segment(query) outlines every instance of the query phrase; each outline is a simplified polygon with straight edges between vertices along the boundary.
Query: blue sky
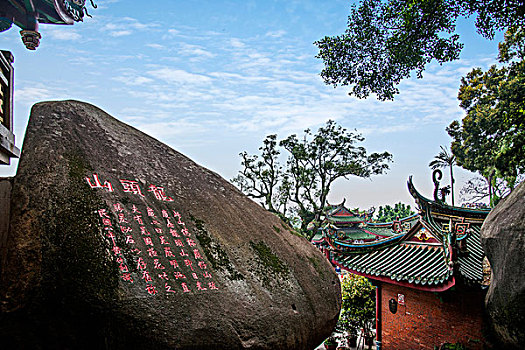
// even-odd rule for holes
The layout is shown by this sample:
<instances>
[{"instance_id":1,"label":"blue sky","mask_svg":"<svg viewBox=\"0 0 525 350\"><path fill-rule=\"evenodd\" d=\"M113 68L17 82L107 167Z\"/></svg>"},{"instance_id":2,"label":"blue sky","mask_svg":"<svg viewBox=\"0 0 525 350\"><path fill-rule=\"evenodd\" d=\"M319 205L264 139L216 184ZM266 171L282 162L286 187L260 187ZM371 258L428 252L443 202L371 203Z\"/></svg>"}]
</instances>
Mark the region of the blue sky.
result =
<instances>
[{"instance_id":1,"label":"blue sky","mask_svg":"<svg viewBox=\"0 0 525 350\"><path fill-rule=\"evenodd\" d=\"M372 97L362 100L347 96L348 89L325 86L319 75L323 63L315 57L317 49L313 42L325 36L344 32L351 1L280 1L134 1L96 1L98 9L88 8L93 17L72 26L40 25L41 45L35 52L25 50L16 27L0 34L0 47L15 54L15 131L17 146L21 146L31 105L44 100L75 99L92 103L119 119L151 135L227 179L234 177L240 169L240 152L256 153L266 134L277 134L280 139L308 128L316 130L330 118L349 129L356 129L366 137L365 145L370 152L388 150L395 158L388 174L366 179L352 178L336 182L329 200L332 204L345 198L348 206L366 208L400 201L414 205L405 185L409 175L413 175L416 186L430 198L432 191L431 172L427 165L439 151L439 146L451 144L445 128L451 121L464 117L456 97L461 77L476 66L484 68L496 62L498 37L492 42L477 36L471 20L460 21L458 29L465 46L460 60L440 66L434 63L428 66L423 79L409 79L400 85L401 94L392 102L381 102ZM458 175L456 197L463 182L474 175L455 167ZM12 176L16 171L17 161L9 167L0 167L0 176Z\"/></svg>"}]
</instances>

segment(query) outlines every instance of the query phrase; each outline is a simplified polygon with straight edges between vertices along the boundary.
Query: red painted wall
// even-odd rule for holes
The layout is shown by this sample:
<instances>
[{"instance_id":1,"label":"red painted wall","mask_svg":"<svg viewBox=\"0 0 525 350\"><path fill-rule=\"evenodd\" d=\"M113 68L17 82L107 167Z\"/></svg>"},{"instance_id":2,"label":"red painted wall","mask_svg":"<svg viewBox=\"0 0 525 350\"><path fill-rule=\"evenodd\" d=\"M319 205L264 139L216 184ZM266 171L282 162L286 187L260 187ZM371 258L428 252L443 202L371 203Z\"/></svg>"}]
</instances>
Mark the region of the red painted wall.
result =
<instances>
[{"instance_id":1,"label":"red painted wall","mask_svg":"<svg viewBox=\"0 0 525 350\"><path fill-rule=\"evenodd\" d=\"M428 349L433 350L434 346L438 346L446 342L451 343L461 342L470 349L482 349L484 341L482 333L483 321L483 308L485 292L480 290L465 290L458 292L458 287L453 291L448 290L440 293L420 291L390 284L382 283L382 349L386 350L393 349L399 350L406 349ZM398 294L404 294L405 305L398 305L397 313L393 314L389 309L389 300L393 298L398 301Z\"/></svg>"}]
</instances>

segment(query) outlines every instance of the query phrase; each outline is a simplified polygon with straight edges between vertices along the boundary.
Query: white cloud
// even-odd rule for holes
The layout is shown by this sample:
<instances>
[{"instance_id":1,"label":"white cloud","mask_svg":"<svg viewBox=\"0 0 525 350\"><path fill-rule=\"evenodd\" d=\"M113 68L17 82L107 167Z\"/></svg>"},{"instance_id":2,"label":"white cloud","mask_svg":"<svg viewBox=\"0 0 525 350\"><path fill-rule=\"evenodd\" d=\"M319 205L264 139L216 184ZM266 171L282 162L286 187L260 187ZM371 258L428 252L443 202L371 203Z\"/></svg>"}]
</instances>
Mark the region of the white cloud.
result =
<instances>
[{"instance_id":1,"label":"white cloud","mask_svg":"<svg viewBox=\"0 0 525 350\"><path fill-rule=\"evenodd\" d=\"M55 28L49 29L44 32L44 36L48 35L52 38L58 40L63 40L72 41L79 40L83 37L82 36L76 32L71 27L67 26L62 26L59 28Z\"/></svg>"},{"instance_id":2,"label":"white cloud","mask_svg":"<svg viewBox=\"0 0 525 350\"><path fill-rule=\"evenodd\" d=\"M202 125L184 118L177 118L178 120L166 122L157 122L155 123L147 122L143 124L139 124L138 127L143 131L155 137L162 138L170 138L179 135L185 135L189 133L195 133L195 131L202 132ZM172 115L172 118L177 117Z\"/></svg>"},{"instance_id":3,"label":"white cloud","mask_svg":"<svg viewBox=\"0 0 525 350\"><path fill-rule=\"evenodd\" d=\"M184 43L180 43L180 47L178 51L178 53L182 55L191 56L199 58L212 58L216 55L208 51L201 46L197 45Z\"/></svg>"},{"instance_id":4,"label":"white cloud","mask_svg":"<svg viewBox=\"0 0 525 350\"><path fill-rule=\"evenodd\" d=\"M162 45L154 43L149 43L145 45L148 47L150 47L156 49L165 49L166 47Z\"/></svg>"},{"instance_id":5,"label":"white cloud","mask_svg":"<svg viewBox=\"0 0 525 350\"><path fill-rule=\"evenodd\" d=\"M209 75L219 79L223 81L224 83L237 84L242 81L242 82L250 84L254 84L272 80L271 77L265 76L257 76L243 75L238 73L222 72L213 72L209 74Z\"/></svg>"},{"instance_id":6,"label":"white cloud","mask_svg":"<svg viewBox=\"0 0 525 350\"><path fill-rule=\"evenodd\" d=\"M210 77L200 74L196 74L185 71L184 70L167 67L163 67L155 70L148 71L147 73L156 79L160 79L165 81L171 84L203 84L210 83L212 79Z\"/></svg>"},{"instance_id":7,"label":"white cloud","mask_svg":"<svg viewBox=\"0 0 525 350\"><path fill-rule=\"evenodd\" d=\"M53 94L52 90L42 87L23 87L15 89L15 99L17 102L30 103L35 103L33 102L49 99Z\"/></svg>"},{"instance_id":8,"label":"white cloud","mask_svg":"<svg viewBox=\"0 0 525 350\"><path fill-rule=\"evenodd\" d=\"M286 35L286 31L282 30L278 30L276 31L270 31L265 34L266 37L276 38L280 38Z\"/></svg>"},{"instance_id":9,"label":"white cloud","mask_svg":"<svg viewBox=\"0 0 525 350\"><path fill-rule=\"evenodd\" d=\"M230 43L231 46L238 49L241 48L245 48L246 46L240 39L236 38L231 38L229 43Z\"/></svg>"},{"instance_id":10,"label":"white cloud","mask_svg":"<svg viewBox=\"0 0 525 350\"><path fill-rule=\"evenodd\" d=\"M375 126L372 126L358 129L360 130L357 131L365 136L374 135L374 136L379 135L395 133L402 132L410 130L414 130L417 126L417 125L410 123L405 124L395 125L383 125L379 124Z\"/></svg>"},{"instance_id":11,"label":"white cloud","mask_svg":"<svg viewBox=\"0 0 525 350\"><path fill-rule=\"evenodd\" d=\"M129 17L120 18L114 19L110 22L102 26L102 30L108 33L109 36L114 37L118 37L130 35L137 31L143 32L149 29L154 28L159 26L155 23L149 23L145 24L133 18Z\"/></svg>"},{"instance_id":12,"label":"white cloud","mask_svg":"<svg viewBox=\"0 0 525 350\"><path fill-rule=\"evenodd\" d=\"M209 36L221 36L225 34L215 31L206 31L202 34Z\"/></svg>"},{"instance_id":13,"label":"white cloud","mask_svg":"<svg viewBox=\"0 0 525 350\"><path fill-rule=\"evenodd\" d=\"M113 80L123 83L126 85L134 86L148 84L154 82L154 80L150 78L147 77L130 74L126 74L116 77L114 77Z\"/></svg>"},{"instance_id":14,"label":"white cloud","mask_svg":"<svg viewBox=\"0 0 525 350\"><path fill-rule=\"evenodd\" d=\"M157 27L158 25L154 23L150 23L146 24L140 22L136 19L129 17L124 17L123 20L126 26L135 29L140 30L149 29L147 28Z\"/></svg>"},{"instance_id":15,"label":"white cloud","mask_svg":"<svg viewBox=\"0 0 525 350\"><path fill-rule=\"evenodd\" d=\"M113 37L118 37L130 35L132 34L132 31L128 30L122 30L118 31L113 31L109 32L109 35Z\"/></svg>"},{"instance_id":16,"label":"white cloud","mask_svg":"<svg viewBox=\"0 0 525 350\"><path fill-rule=\"evenodd\" d=\"M108 23L103 26L104 31L105 30L115 30L119 28L120 28L120 26L114 23Z\"/></svg>"}]
</instances>

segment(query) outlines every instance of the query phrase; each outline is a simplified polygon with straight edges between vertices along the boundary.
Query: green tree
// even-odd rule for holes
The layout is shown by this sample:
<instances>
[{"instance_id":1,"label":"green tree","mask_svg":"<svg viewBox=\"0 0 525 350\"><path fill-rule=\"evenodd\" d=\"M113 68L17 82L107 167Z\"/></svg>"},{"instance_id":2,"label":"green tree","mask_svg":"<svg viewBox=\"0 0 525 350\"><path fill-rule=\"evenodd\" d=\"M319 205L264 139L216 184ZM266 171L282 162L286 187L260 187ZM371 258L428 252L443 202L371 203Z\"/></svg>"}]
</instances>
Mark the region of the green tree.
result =
<instances>
[{"instance_id":1,"label":"green tree","mask_svg":"<svg viewBox=\"0 0 525 350\"><path fill-rule=\"evenodd\" d=\"M389 167L392 157L389 152L367 154L366 149L356 144L365 140L362 136L356 133L349 132L330 119L324 127L319 128L318 132L314 134L309 129L305 130L304 136L300 139L294 134L279 142L279 145L290 153L285 167L281 166L278 161L280 152L277 148L276 134L267 136L260 148L261 156L255 155L250 155L245 152L240 153L242 169L237 177L232 180L244 193L253 198L262 200L263 206L269 210L278 214L282 217L287 217L290 222L294 221L292 215L297 215L301 220L301 231L306 232L309 223L314 222L314 232L325 205L332 183L339 178L347 178L352 175L367 178L375 174L383 174Z\"/></svg>"},{"instance_id":2,"label":"green tree","mask_svg":"<svg viewBox=\"0 0 525 350\"><path fill-rule=\"evenodd\" d=\"M365 277L353 274L347 274L343 276L341 283L342 293L342 302L340 315L336 328L340 331L345 331L351 334L357 334L357 329L363 329L365 334L371 334L375 319L375 289Z\"/></svg>"},{"instance_id":3,"label":"green tree","mask_svg":"<svg viewBox=\"0 0 525 350\"><path fill-rule=\"evenodd\" d=\"M327 199L331 186L335 180L352 176L367 178L373 175L384 173L389 167L388 163L392 161L392 156L389 152L367 154L366 149L356 143L361 142L365 139L359 134L348 131L330 119L324 127L319 128L318 132L314 135L310 129L305 130L304 136L300 139L294 134L281 141L280 145L289 152L287 172L292 180L294 189L290 200L299 207L299 214L303 220L303 230L308 223L307 217L313 214L315 223L319 223L323 210L327 203Z\"/></svg>"},{"instance_id":4,"label":"green tree","mask_svg":"<svg viewBox=\"0 0 525 350\"><path fill-rule=\"evenodd\" d=\"M479 172L487 181L490 199L492 200L492 188L498 178L503 178L511 189L515 186L517 176L525 172L525 27L513 27L506 32L505 37L499 48L499 62L506 64L499 68L494 64L485 73L479 68L475 68L462 79L458 97L461 106L467 113L461 122L453 121L446 130L453 139L451 149L456 158L458 165L468 170Z\"/></svg>"},{"instance_id":5,"label":"green tree","mask_svg":"<svg viewBox=\"0 0 525 350\"><path fill-rule=\"evenodd\" d=\"M460 191L461 196L464 203L475 204L480 204L487 198L489 198L489 193L487 181L481 177L474 177L467 181ZM504 179L497 178L492 188L492 202L494 205L498 203L500 199L504 198L510 193L512 188L510 186ZM525 180L525 175L521 174L516 180L516 186L524 180Z\"/></svg>"},{"instance_id":6,"label":"green tree","mask_svg":"<svg viewBox=\"0 0 525 350\"><path fill-rule=\"evenodd\" d=\"M237 185L243 193L252 198L257 199L263 199L263 206L270 211L275 213L279 212L279 208L283 206L282 200L278 195L278 188L281 182L282 168L278 161L278 157L280 153L277 147L276 135L268 135L263 142L263 146L258 149L261 151L261 156L255 155L249 155L245 152L240 153L243 169L238 176L232 179L232 182Z\"/></svg>"},{"instance_id":7,"label":"green tree","mask_svg":"<svg viewBox=\"0 0 525 350\"><path fill-rule=\"evenodd\" d=\"M452 200L452 206L454 206L454 184L455 182L453 174L453 166L456 165L456 157L451 152L450 154L446 147L440 146L441 150L429 164L429 167L434 170L437 169L450 167L451 196Z\"/></svg>"},{"instance_id":8,"label":"green tree","mask_svg":"<svg viewBox=\"0 0 525 350\"><path fill-rule=\"evenodd\" d=\"M463 45L459 41L459 35L454 33L457 18L476 15L476 26L480 34L487 38L493 38L495 31L525 24L525 7L522 0L489 0L485 1L467 0L362 0L359 4L351 7L347 28L344 34L331 37L327 36L315 43L320 50L316 57L323 60L324 66L321 75L327 85L348 85L352 87L350 94L364 99L374 92L380 100L393 99L399 92L396 86L415 71L418 78L421 78L426 65L434 59L441 64L458 58Z\"/></svg>"},{"instance_id":9,"label":"green tree","mask_svg":"<svg viewBox=\"0 0 525 350\"><path fill-rule=\"evenodd\" d=\"M397 202L393 207L388 204L384 206L380 206L378 210L377 215L374 221L379 222L392 222L398 218L402 218L407 217L414 214L414 213L411 209L410 205L406 205L401 202Z\"/></svg>"}]
</instances>

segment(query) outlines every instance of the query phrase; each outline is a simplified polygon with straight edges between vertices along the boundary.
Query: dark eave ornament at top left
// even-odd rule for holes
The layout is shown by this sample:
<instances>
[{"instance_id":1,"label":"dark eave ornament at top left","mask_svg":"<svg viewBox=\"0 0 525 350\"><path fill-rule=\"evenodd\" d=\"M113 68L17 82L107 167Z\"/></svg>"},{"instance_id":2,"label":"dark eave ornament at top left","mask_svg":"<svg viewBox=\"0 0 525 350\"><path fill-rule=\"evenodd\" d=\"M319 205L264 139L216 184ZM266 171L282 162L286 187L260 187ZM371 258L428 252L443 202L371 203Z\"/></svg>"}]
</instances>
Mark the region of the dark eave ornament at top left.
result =
<instances>
[{"instance_id":1,"label":"dark eave ornament at top left","mask_svg":"<svg viewBox=\"0 0 525 350\"><path fill-rule=\"evenodd\" d=\"M86 7L86 0L0 0L0 33L9 30L14 24L19 27L22 40L27 49L34 50L39 46L41 35L38 31L38 23L61 25L71 25L75 22L83 21L84 16L90 17ZM21 152L15 145L15 139L13 123L14 89L14 56L10 51L0 50L0 165L10 165L10 158L18 158ZM97 7L92 0L89 0L93 9Z\"/></svg>"},{"instance_id":2,"label":"dark eave ornament at top left","mask_svg":"<svg viewBox=\"0 0 525 350\"><path fill-rule=\"evenodd\" d=\"M20 34L27 49L34 50L39 46L41 35L38 31L38 23L48 24L71 25L75 22L83 21L85 15L90 16L86 7L86 0L5 0L0 3L0 32L8 30L14 24L21 28ZM92 6L96 9L96 5L90 0Z\"/></svg>"}]
</instances>

